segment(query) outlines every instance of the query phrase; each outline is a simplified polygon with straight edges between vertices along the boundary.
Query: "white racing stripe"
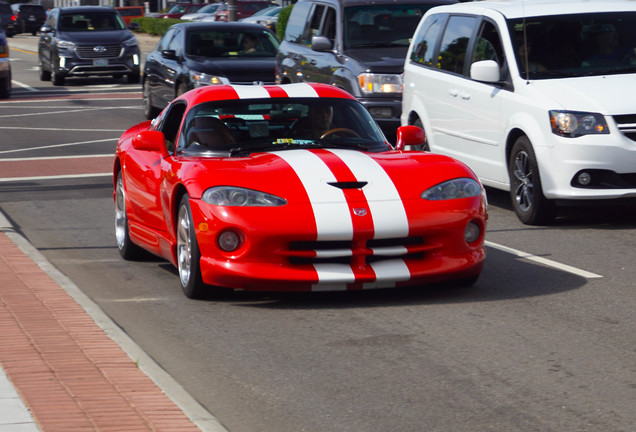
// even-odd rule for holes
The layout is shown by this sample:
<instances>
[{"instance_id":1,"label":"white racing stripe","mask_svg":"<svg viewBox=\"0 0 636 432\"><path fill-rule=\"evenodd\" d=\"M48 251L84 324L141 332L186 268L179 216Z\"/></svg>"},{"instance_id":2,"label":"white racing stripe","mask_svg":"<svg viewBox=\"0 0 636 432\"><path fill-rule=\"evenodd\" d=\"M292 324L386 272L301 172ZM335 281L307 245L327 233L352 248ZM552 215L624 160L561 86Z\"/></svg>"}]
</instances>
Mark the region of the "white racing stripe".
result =
<instances>
[{"instance_id":1,"label":"white racing stripe","mask_svg":"<svg viewBox=\"0 0 636 432\"><path fill-rule=\"evenodd\" d=\"M269 98L270 96L266 89L261 86L237 85L233 85L232 88L237 92L239 99L256 99Z\"/></svg>"},{"instance_id":2,"label":"white racing stripe","mask_svg":"<svg viewBox=\"0 0 636 432\"><path fill-rule=\"evenodd\" d=\"M288 96L293 98L312 97L319 97L315 89L306 83L294 83L280 86L288 95Z\"/></svg>"},{"instance_id":3,"label":"white racing stripe","mask_svg":"<svg viewBox=\"0 0 636 432\"><path fill-rule=\"evenodd\" d=\"M302 183L309 197L312 207L317 228L317 240L321 241L330 240L339 240L352 239L353 229L349 208L343 190L326 185L326 183L336 181L335 177L329 168L318 156L307 150L291 150L273 153L284 160L291 166Z\"/></svg>"},{"instance_id":4,"label":"white racing stripe","mask_svg":"<svg viewBox=\"0 0 636 432\"><path fill-rule=\"evenodd\" d=\"M404 237L408 235L409 227L405 209L395 185L384 169L371 157L361 152L345 150L329 150L344 162L358 181L366 181L370 182L362 190L365 196L372 215L375 231L374 238L381 238Z\"/></svg>"}]
</instances>

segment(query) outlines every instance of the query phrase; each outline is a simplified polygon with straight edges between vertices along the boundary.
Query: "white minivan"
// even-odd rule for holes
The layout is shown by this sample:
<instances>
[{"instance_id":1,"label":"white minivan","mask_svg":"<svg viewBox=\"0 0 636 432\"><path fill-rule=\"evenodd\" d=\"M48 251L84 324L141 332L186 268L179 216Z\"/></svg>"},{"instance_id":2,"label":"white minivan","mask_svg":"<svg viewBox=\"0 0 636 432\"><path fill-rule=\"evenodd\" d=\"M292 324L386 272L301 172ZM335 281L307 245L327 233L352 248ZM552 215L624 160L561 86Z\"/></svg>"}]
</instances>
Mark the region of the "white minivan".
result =
<instances>
[{"instance_id":1,"label":"white minivan","mask_svg":"<svg viewBox=\"0 0 636 432\"><path fill-rule=\"evenodd\" d=\"M599 0L509 0L471 2L433 8L423 17L413 37L405 62L402 125L418 125L426 131L429 151L450 155L470 165L485 185L510 191L513 206L520 220L527 224L544 224L554 220L557 205L570 205L602 200L606 203L636 200L636 2Z\"/></svg>"}]
</instances>

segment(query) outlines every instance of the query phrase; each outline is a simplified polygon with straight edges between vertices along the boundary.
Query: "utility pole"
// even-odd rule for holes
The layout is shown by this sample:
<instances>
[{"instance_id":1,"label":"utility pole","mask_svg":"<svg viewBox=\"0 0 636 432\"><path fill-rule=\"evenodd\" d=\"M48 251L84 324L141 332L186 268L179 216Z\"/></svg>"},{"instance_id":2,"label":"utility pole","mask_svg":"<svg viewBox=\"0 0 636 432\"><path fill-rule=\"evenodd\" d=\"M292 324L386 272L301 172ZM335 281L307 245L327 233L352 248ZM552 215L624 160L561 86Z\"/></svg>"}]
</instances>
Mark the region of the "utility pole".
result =
<instances>
[{"instance_id":1,"label":"utility pole","mask_svg":"<svg viewBox=\"0 0 636 432\"><path fill-rule=\"evenodd\" d=\"M228 16L228 21L230 22L237 21L237 0L227 0Z\"/></svg>"}]
</instances>

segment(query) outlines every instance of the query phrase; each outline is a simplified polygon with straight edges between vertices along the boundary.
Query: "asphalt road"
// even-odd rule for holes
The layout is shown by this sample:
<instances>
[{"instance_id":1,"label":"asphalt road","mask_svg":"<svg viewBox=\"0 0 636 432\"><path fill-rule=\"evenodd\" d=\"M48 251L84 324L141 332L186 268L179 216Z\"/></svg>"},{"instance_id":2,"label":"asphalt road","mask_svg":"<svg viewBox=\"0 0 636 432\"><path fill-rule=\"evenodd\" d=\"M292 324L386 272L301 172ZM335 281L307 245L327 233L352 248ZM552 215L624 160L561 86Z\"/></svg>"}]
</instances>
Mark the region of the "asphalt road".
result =
<instances>
[{"instance_id":1,"label":"asphalt road","mask_svg":"<svg viewBox=\"0 0 636 432\"><path fill-rule=\"evenodd\" d=\"M150 257L133 263L121 260L115 246L112 179L108 176L116 140L123 130L142 120L140 86L102 79L70 80L62 89L38 80L36 55L21 47L32 36L20 35L10 40L14 83L13 97L0 103L0 210L58 268L99 305L124 330L231 431L384 432L388 431L627 432L636 431L636 361L635 284L636 210L603 208L564 211L553 227L530 227L520 224L509 207L506 193L489 189L488 259L483 274L473 288L461 289L440 286L356 293L326 293L306 295L234 293L201 301L187 300L180 292L176 271L166 262Z\"/></svg>"}]
</instances>

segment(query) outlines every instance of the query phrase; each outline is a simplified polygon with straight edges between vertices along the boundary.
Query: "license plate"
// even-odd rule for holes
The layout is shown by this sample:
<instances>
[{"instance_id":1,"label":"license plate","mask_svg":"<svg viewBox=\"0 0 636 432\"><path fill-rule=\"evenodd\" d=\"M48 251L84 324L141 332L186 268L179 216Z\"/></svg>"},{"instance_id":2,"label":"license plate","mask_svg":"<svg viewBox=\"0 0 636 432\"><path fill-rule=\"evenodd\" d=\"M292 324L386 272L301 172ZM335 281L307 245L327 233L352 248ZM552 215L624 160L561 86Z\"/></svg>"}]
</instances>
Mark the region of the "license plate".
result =
<instances>
[{"instance_id":1,"label":"license plate","mask_svg":"<svg viewBox=\"0 0 636 432\"><path fill-rule=\"evenodd\" d=\"M96 59L93 61L93 65L96 66L107 66L108 64L108 60L106 59Z\"/></svg>"},{"instance_id":2,"label":"license plate","mask_svg":"<svg viewBox=\"0 0 636 432\"><path fill-rule=\"evenodd\" d=\"M35 21L35 17L33 16L31 16L27 19L30 21Z\"/></svg>"}]
</instances>

